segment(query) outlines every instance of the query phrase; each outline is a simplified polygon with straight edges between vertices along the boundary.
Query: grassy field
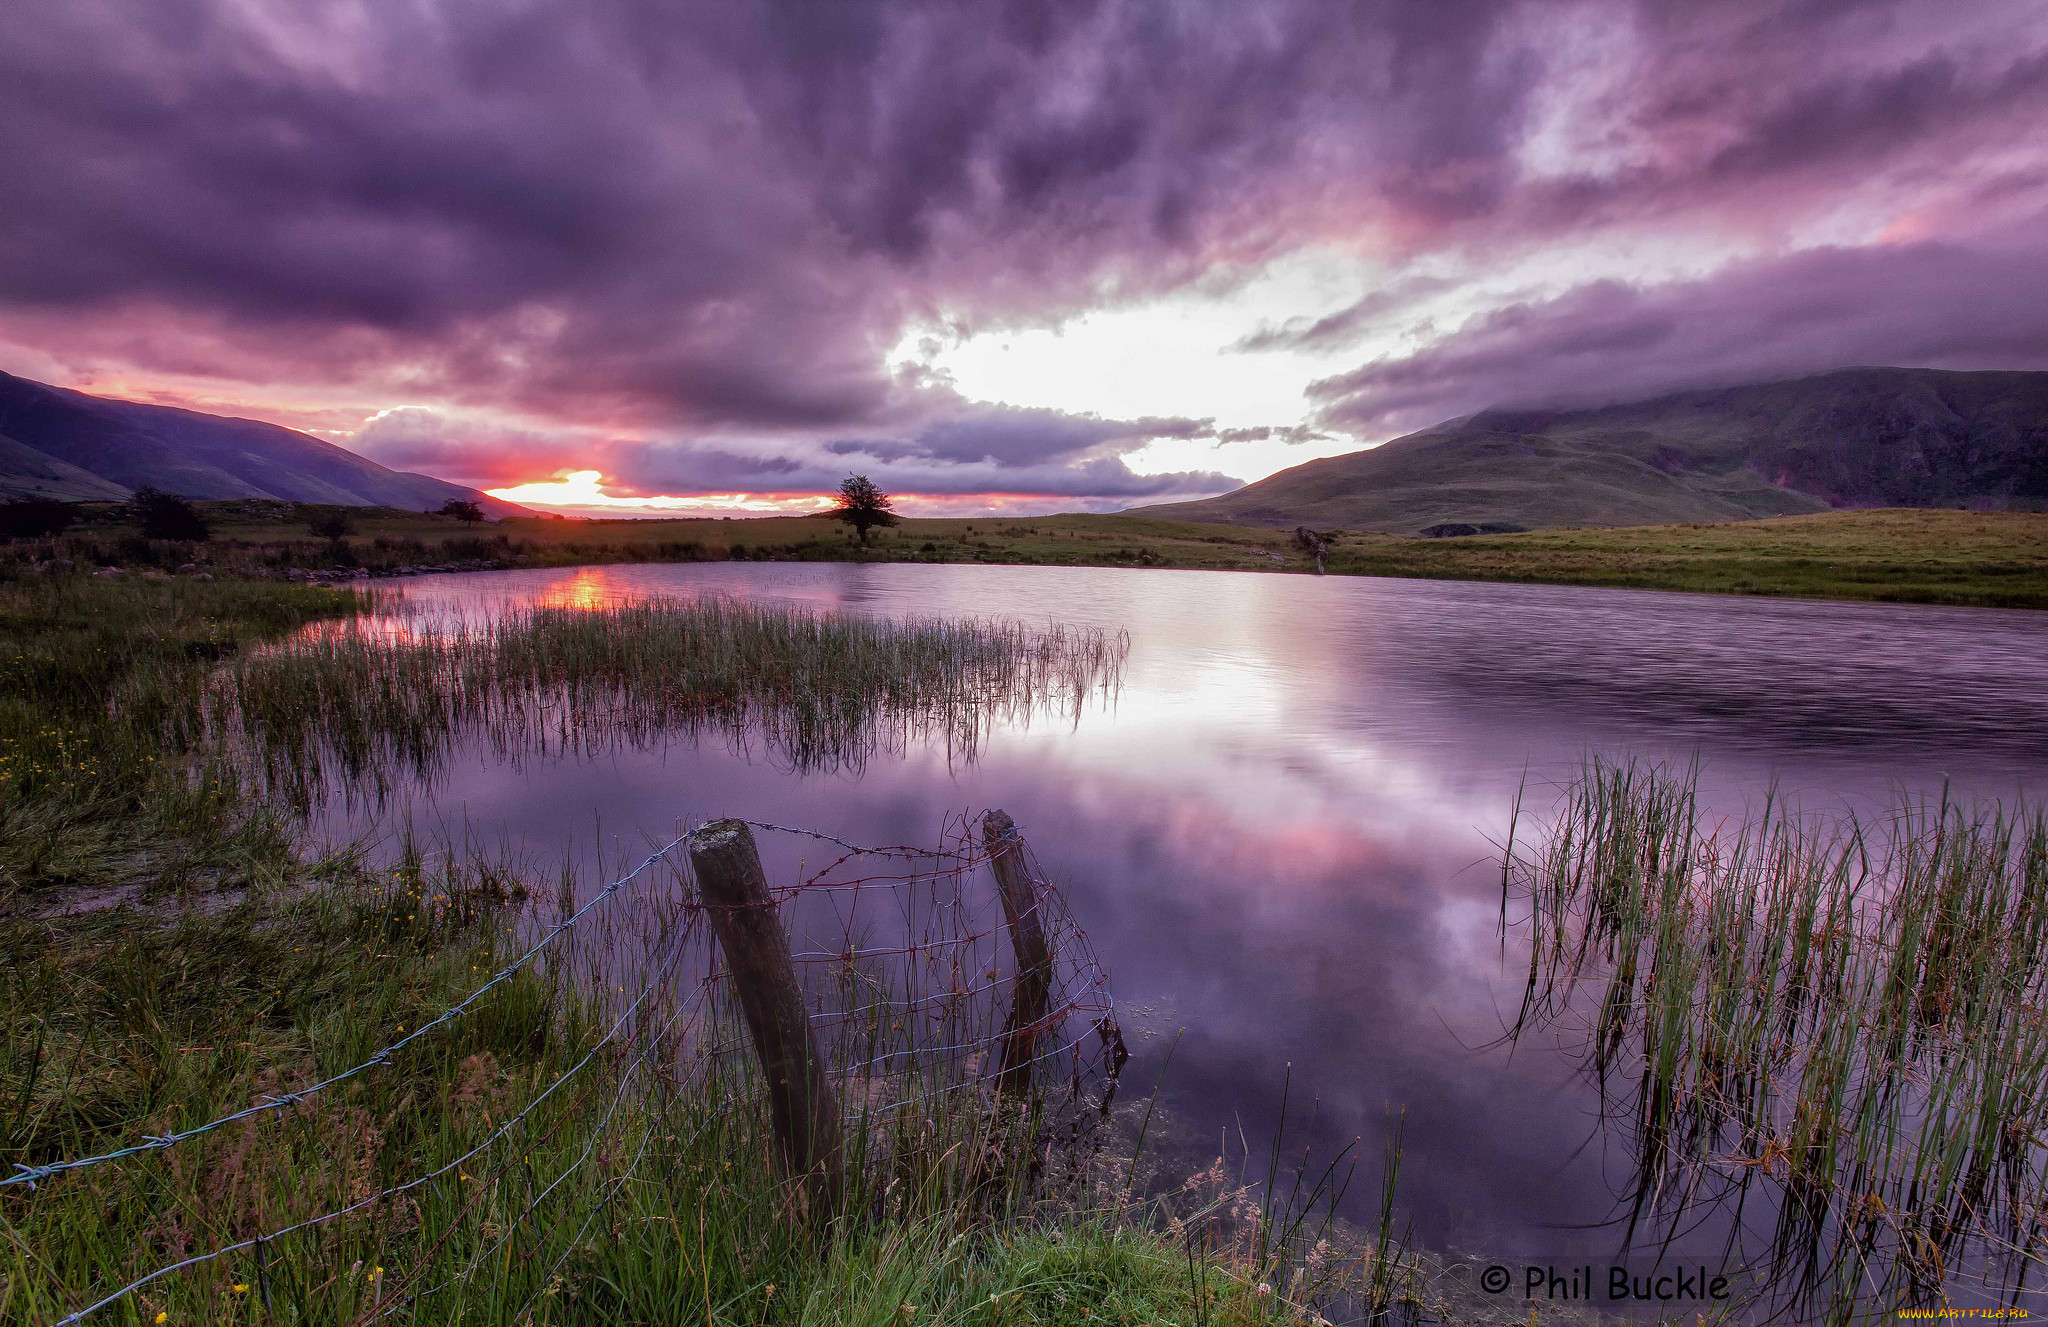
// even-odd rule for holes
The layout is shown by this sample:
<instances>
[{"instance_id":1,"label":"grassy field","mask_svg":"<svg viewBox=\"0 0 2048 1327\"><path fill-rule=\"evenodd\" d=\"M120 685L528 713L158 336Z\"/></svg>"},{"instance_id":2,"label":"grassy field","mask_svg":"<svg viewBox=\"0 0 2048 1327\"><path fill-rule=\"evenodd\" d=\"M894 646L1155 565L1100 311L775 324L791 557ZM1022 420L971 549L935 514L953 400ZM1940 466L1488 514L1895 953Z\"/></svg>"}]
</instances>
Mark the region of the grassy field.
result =
<instances>
[{"instance_id":1,"label":"grassy field","mask_svg":"<svg viewBox=\"0 0 2048 1327\"><path fill-rule=\"evenodd\" d=\"M1314 561L1287 530L1157 520L1133 515L1071 515L991 519L911 519L860 544L846 527L821 517L664 520L514 519L486 524L380 509L297 508L277 502L199 503L214 524L214 539L205 544L152 544L109 518L57 539L0 546L0 566L111 565L173 573L182 568L236 576L313 577L621 562L854 560L1313 572ZM1706 592L2027 608L2048 608L2048 514L1911 509L1826 513L1714 524L1564 528L1441 539L1336 531L1326 564L1331 574L1596 585ZM354 531L338 541L309 535L308 516L346 510Z\"/></svg>"},{"instance_id":2,"label":"grassy field","mask_svg":"<svg viewBox=\"0 0 2048 1327\"><path fill-rule=\"evenodd\" d=\"M1340 538L1330 569L1354 574L1600 585L1727 593L2048 609L2048 514L1982 513L1918 509L1827 513L1721 524L1539 530L1515 534L1428 540L1371 535Z\"/></svg>"},{"instance_id":3,"label":"grassy field","mask_svg":"<svg viewBox=\"0 0 2048 1327\"><path fill-rule=\"evenodd\" d=\"M844 524L822 517L586 520L519 518L473 526L443 517L378 511L361 514L347 544L366 565L379 565L396 556L434 562L445 548L457 556L474 556L481 540L520 566L574 565L591 562L701 560L873 560L1173 567L1239 570L1303 569L1308 566L1289 535L1278 531L1170 522L1123 516L1072 515L992 519L907 519L893 529L875 530L864 547ZM265 518L255 504L199 504L217 513L215 538L226 546L293 548L316 560L328 546L307 536L304 521Z\"/></svg>"}]
</instances>

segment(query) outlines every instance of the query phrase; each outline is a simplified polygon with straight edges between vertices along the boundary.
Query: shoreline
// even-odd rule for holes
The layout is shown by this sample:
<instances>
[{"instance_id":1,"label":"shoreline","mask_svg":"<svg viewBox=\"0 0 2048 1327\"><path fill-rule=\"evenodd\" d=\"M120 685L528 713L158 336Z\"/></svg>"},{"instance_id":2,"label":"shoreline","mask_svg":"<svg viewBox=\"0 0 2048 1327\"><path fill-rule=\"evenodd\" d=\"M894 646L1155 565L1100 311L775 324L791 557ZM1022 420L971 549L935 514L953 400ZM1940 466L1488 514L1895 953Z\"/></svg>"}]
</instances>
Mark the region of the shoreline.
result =
<instances>
[{"instance_id":1,"label":"shoreline","mask_svg":"<svg viewBox=\"0 0 2048 1327\"><path fill-rule=\"evenodd\" d=\"M110 519L45 539L0 546L0 574L44 574L96 565L98 574L197 575L342 586L413 575L656 562L799 561L1157 568L1317 575L1314 555L1290 530L1163 521L1135 515L906 519L863 544L841 525L821 517L660 520L517 518L485 524L379 509L346 509L354 531L334 540L308 537L304 519L286 520L272 504L200 503L214 529L207 543L148 542ZM1432 538L1359 531L1323 531L1327 575L1594 586L1806 599L2048 610L2048 513L1882 509L1704 525L1569 528Z\"/></svg>"}]
</instances>

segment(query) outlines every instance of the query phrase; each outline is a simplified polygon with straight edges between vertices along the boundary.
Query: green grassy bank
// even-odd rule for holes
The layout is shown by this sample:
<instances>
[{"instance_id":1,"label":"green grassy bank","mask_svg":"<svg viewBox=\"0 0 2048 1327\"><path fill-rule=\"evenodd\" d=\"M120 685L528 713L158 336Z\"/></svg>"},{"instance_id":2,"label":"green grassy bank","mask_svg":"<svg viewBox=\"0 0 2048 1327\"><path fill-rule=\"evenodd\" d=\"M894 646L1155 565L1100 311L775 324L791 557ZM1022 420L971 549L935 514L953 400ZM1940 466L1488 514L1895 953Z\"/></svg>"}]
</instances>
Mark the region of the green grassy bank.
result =
<instances>
[{"instance_id":1,"label":"green grassy bank","mask_svg":"<svg viewBox=\"0 0 2048 1327\"><path fill-rule=\"evenodd\" d=\"M67 535L0 546L0 565L28 567L116 565L137 572L292 577L656 561L769 560L797 561L854 560L1311 572L1315 563L1287 530L1155 520L1136 515L907 520L861 544L845 526L819 517L718 520L580 520L525 518L482 524L381 509L302 508L280 502L197 503L214 525L206 544L151 543L107 510ZM2048 513L1912 510L1840 512L1704 525L1566 528L1437 539L1336 531L1326 564L1331 574L1593 585L1722 593L2028 608L2048 607ZM351 532L339 538L313 538L309 520L345 511Z\"/></svg>"}]
</instances>

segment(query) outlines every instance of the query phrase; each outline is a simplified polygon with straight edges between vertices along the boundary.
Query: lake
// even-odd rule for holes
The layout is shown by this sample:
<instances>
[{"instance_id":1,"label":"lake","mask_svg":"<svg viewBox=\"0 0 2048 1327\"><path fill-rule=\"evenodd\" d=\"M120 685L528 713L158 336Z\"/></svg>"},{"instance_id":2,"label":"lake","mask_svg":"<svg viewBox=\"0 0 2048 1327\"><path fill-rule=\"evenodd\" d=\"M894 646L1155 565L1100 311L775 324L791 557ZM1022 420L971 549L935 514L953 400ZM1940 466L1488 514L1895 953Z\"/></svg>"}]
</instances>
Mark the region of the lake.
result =
<instances>
[{"instance_id":1,"label":"lake","mask_svg":"<svg viewBox=\"0 0 2048 1327\"><path fill-rule=\"evenodd\" d=\"M1619 1245L1630 1157L1605 1136L1597 1098L1568 1057L1543 1044L1500 1045L1520 999L1527 955L1513 929L1502 939L1499 852L1518 787L1533 822L1592 752L1700 762L1708 804L1738 810L1775 786L1812 808L1880 809L1901 788L1990 798L2039 789L2048 771L2048 615L1972 609L1769 600L1588 588L1151 570L834 563L640 565L419 577L402 588L413 607L476 614L513 602L571 606L708 593L882 615L993 616L1127 631L1131 647L1119 694L1078 717L997 729L971 761L937 746L872 757L857 772L801 773L714 740L582 757L507 760L468 750L403 809L419 822L552 858L603 851L609 860L723 814L782 821L869 843L935 842L945 816L999 806L1015 817L1110 969L1134 1056L1125 1081L1148 1088L1172 1045L1161 1103L1190 1158L1243 1139L1261 1157L1291 1074L1290 1145L1324 1153L1360 1138L1362 1208L1391 1127L1403 1128L1400 1204L1426 1247L1512 1261L1605 1258ZM358 823L338 802L326 811L331 833ZM1718 1250L1711 1224L1687 1239Z\"/></svg>"}]
</instances>

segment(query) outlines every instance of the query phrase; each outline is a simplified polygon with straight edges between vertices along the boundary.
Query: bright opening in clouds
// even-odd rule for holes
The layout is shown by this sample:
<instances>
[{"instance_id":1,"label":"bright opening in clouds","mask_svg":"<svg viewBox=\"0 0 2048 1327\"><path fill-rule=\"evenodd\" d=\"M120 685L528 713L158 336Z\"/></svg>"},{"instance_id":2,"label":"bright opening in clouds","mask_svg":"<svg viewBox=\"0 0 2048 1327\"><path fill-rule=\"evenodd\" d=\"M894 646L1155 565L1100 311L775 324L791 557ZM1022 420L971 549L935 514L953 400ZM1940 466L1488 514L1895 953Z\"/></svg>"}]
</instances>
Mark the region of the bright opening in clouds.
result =
<instances>
[{"instance_id":1,"label":"bright opening in clouds","mask_svg":"<svg viewBox=\"0 0 2048 1327\"><path fill-rule=\"evenodd\" d=\"M670 515L805 514L831 507L829 498L766 499L742 493L693 495L685 497L661 495L637 497L613 495L604 489L602 472L592 470L570 472L557 480L522 484L486 490L491 495L514 503L575 513L611 515L658 514Z\"/></svg>"},{"instance_id":2,"label":"bright opening in clouds","mask_svg":"<svg viewBox=\"0 0 2048 1327\"><path fill-rule=\"evenodd\" d=\"M0 160L24 188L0 212L0 368L59 384L302 427L379 460L565 510L646 513L807 510L849 473L866 473L914 512L1105 510L1197 496L1493 404L1606 399L1862 364L2048 368L2048 18L2032 5L1746 3L1188 4L1133 0L1074 7L1014 3L665 6L638 0L545 0L501 10L438 1L370 7L260 0L95 1L21 8L0 48Z\"/></svg>"}]
</instances>

